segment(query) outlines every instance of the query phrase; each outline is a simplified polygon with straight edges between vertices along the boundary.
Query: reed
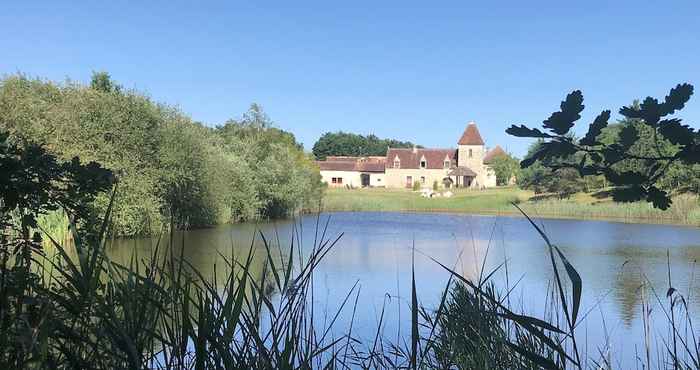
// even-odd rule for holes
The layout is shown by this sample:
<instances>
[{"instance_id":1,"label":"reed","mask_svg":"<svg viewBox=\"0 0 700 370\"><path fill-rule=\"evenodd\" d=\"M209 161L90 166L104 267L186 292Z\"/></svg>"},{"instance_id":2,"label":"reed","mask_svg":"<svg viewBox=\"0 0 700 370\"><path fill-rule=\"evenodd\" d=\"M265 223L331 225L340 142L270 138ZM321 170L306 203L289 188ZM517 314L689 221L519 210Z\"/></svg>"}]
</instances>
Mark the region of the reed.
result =
<instances>
[{"instance_id":1,"label":"reed","mask_svg":"<svg viewBox=\"0 0 700 370\"><path fill-rule=\"evenodd\" d=\"M549 249L548 265L553 271L552 291L545 296L549 309L542 318L523 314L510 304L509 291L499 292L492 280L498 270L507 268L507 261L473 281L434 259L450 276L436 308L421 305L414 272L411 279L410 336L385 336L382 329L387 319L383 307L373 341L361 342L353 332L355 312L362 308L358 285L349 290L338 308L322 319L314 309L314 271L343 236L327 236L328 223L317 218L314 243L307 255L302 254L301 229L296 229L290 246L283 248L259 233L262 248L251 245L245 256L235 256L233 247L224 266L216 266L214 276L204 276L183 258L184 241L179 245L171 235L167 243L157 244L152 256L134 257L129 264L117 264L104 253L109 241L107 220L99 225L97 237L85 238L74 224L68 224L73 241L63 245L47 231L43 233L57 253L50 255L33 248L34 271L21 267L13 257L12 243L24 242L4 233L0 260L0 369L300 369L397 368L424 369L613 369L614 355L603 350L593 355L583 351L577 332L583 316L581 312L583 281L564 254L518 205L513 204L529 221ZM700 367L699 345L685 296L673 287L670 268L669 285L665 293L657 293L649 283L642 288L645 330L641 353L636 359L639 369L692 369ZM651 325L651 306L661 308L668 321ZM337 322L343 313L352 315L348 328L337 328ZM263 271L251 268L254 258L264 259ZM658 329L665 325L666 331L660 338Z\"/></svg>"}]
</instances>

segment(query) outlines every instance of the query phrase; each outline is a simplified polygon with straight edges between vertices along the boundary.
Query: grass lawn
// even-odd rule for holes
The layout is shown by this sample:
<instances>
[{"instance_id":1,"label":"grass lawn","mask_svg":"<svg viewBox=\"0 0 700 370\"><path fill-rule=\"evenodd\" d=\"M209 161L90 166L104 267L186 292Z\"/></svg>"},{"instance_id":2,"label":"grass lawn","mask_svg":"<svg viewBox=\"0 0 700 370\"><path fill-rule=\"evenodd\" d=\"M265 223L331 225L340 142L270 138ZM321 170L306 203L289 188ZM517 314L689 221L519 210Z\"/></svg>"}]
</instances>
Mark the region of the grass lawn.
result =
<instances>
[{"instance_id":1,"label":"grass lawn","mask_svg":"<svg viewBox=\"0 0 700 370\"><path fill-rule=\"evenodd\" d=\"M591 219L605 219L630 222L667 223L700 225L700 207L697 197L688 195L675 197L673 205L668 211L655 210L650 204L643 202L622 204L613 202L609 197L583 193L575 194L571 198L562 200L555 197L535 196L533 192L519 189L515 187L501 187L484 190L453 189L454 196L447 198L422 198L420 193L405 189L364 188L360 189L327 189L324 199L324 211L398 211L421 212L455 212L479 214L493 214L516 215L520 214L510 203L515 202L532 216L545 217Z\"/></svg>"}]
</instances>

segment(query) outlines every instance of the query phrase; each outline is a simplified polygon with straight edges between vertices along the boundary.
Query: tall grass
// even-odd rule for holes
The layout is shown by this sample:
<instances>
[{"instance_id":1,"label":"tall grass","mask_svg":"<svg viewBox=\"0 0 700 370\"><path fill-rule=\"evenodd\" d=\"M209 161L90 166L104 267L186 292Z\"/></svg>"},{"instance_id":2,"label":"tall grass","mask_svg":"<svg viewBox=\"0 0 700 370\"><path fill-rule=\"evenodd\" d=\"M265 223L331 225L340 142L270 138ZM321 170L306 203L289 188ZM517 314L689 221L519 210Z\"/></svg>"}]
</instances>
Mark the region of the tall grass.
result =
<instances>
[{"instance_id":1,"label":"tall grass","mask_svg":"<svg viewBox=\"0 0 700 370\"><path fill-rule=\"evenodd\" d=\"M183 245L159 245L149 258L133 261L127 266L114 263L105 253L108 225L106 221L101 227L99 242L91 245L71 224L74 240L70 250L46 233L57 253L53 258L38 252L34 257L35 264L42 270L37 273L18 270L11 260L12 249L1 249L0 304L0 368L137 369L141 368L180 369L258 368L262 369L299 368L337 368L347 361L347 338L329 336L329 328L319 327L310 304L314 270L340 237L330 240L322 233L309 256L303 256L298 245L293 243L288 251L274 247L263 238L264 250L251 246L245 258L226 257L226 266L217 267L214 273L226 275L223 286L217 284L218 279L205 276L181 257ZM257 253L264 253L266 274L254 275L251 264ZM169 253L158 253L158 248L168 248Z\"/></svg>"},{"instance_id":2,"label":"tall grass","mask_svg":"<svg viewBox=\"0 0 700 370\"><path fill-rule=\"evenodd\" d=\"M30 272L13 262L12 238L5 234L0 255L0 369L345 369L352 368L503 369L613 369L610 354L601 349L600 354L584 353L577 334L581 319L583 280L564 254L530 218L524 213L549 250L548 266L553 272L552 291L546 296L550 309L542 318L521 314L510 304L509 291L499 292L492 280L498 270L508 267L506 262L472 282L438 260L432 260L450 275L437 308L420 305L415 270L411 277L410 336L388 339L381 330L386 319L384 307L372 342L361 342L353 332L355 313L363 308L357 285L348 291L338 309L323 321L314 310L314 271L342 237L327 235L328 223L317 219L314 242L309 253L303 253L301 231L297 229L287 249L259 234L263 248L250 247L245 256L235 256L233 247L223 266L216 266L214 276L205 276L183 258L184 242L177 244L171 234L168 244L157 244L153 254L143 259L135 257L127 264L117 264L106 255L109 222L100 224L98 238L82 238L74 224L69 225L74 242L66 246L45 232L57 253L52 257L35 248L32 259L40 271ZM643 369L688 369L700 367L699 348L686 299L670 283L667 291L658 295L649 284L644 291L645 328L644 349L635 362ZM655 303L663 309L667 331L661 338L651 328L651 307ZM265 260L262 275L252 268L254 257ZM352 316L348 327L336 327L341 314Z\"/></svg>"},{"instance_id":3,"label":"tall grass","mask_svg":"<svg viewBox=\"0 0 700 370\"><path fill-rule=\"evenodd\" d=\"M600 219L630 222L665 223L692 225L700 225L700 201L697 195L689 194L680 194L673 197L673 203L669 210L663 211L655 208L647 202L620 203L604 196L599 199L590 194L578 193L567 199L561 199L557 196L536 196L531 192L512 187L481 190L455 189L453 197L424 198L413 192L403 189L328 189L323 201L324 211L398 211L421 212L461 212L481 214L520 215L520 212L513 208L511 204L516 202L528 214L539 217L588 219Z\"/></svg>"},{"instance_id":4,"label":"tall grass","mask_svg":"<svg viewBox=\"0 0 700 370\"><path fill-rule=\"evenodd\" d=\"M617 203L609 199L598 201L592 198L579 199L545 200L524 202L519 205L530 214L541 216L593 219L605 219L632 222L672 223L679 224L696 225L700 224L700 202L697 195L686 194L675 196L671 207L665 211L657 209L647 202Z\"/></svg>"}]
</instances>

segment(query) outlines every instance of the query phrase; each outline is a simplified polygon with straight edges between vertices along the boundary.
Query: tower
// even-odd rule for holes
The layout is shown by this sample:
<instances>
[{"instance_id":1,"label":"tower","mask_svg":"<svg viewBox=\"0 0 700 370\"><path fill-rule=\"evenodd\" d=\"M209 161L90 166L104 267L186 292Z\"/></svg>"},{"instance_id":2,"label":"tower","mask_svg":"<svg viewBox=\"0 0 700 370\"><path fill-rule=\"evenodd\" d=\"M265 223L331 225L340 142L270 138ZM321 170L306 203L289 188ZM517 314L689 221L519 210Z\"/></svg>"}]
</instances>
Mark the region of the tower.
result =
<instances>
[{"instance_id":1,"label":"tower","mask_svg":"<svg viewBox=\"0 0 700 370\"><path fill-rule=\"evenodd\" d=\"M475 123L472 121L467 126L464 132L458 142L458 166L463 167L467 167L478 174L483 173L483 161L485 154L485 146L482 138Z\"/></svg>"}]
</instances>

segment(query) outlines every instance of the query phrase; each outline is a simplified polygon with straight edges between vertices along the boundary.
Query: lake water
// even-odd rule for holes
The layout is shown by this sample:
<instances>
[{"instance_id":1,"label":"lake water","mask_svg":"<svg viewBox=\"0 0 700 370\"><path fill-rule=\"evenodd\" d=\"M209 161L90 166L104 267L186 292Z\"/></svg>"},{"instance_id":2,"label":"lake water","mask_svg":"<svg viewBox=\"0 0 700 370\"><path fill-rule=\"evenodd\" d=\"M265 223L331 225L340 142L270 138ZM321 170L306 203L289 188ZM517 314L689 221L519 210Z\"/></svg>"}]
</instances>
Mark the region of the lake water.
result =
<instances>
[{"instance_id":1,"label":"lake water","mask_svg":"<svg viewBox=\"0 0 700 370\"><path fill-rule=\"evenodd\" d=\"M315 307L333 314L355 283L359 281L360 303L353 330L361 339L373 338L382 308L386 308L386 320L381 328L387 339L410 333L410 293L412 248L415 244L415 269L418 293L421 303L429 307L437 305L448 278L447 272L427 256L454 268L468 278L476 279L506 261L508 269L501 268L491 280L504 291L515 285L510 302L522 312L536 314L543 313L548 287L554 277L546 244L524 218L446 214L352 212L320 215L320 224L331 218L325 237L332 239L343 233L342 237L315 272ZM582 348L590 354L597 353L596 347L607 344L616 361L629 365L633 359L635 347L642 348L641 287L647 281L663 300L668 286L668 266L671 271L672 285L684 295L695 318L700 307L700 278L695 270L700 253L700 229L682 226L626 224L616 222L538 219L551 241L559 246L583 278L583 300L581 312L588 315L578 331L587 345ZM306 216L296 221L232 225L177 234L179 244L184 237L185 257L203 272L211 274L214 266L226 266L219 253L242 255L246 254L257 228L284 247L289 245L293 228L300 232L306 254L314 243L317 216ZM141 257L149 254L154 241L146 239L118 240L109 252L116 260L126 261L135 250ZM654 304L652 331L662 333L667 329L659 304ZM336 327L342 332L348 321L352 310L348 306Z\"/></svg>"}]
</instances>

